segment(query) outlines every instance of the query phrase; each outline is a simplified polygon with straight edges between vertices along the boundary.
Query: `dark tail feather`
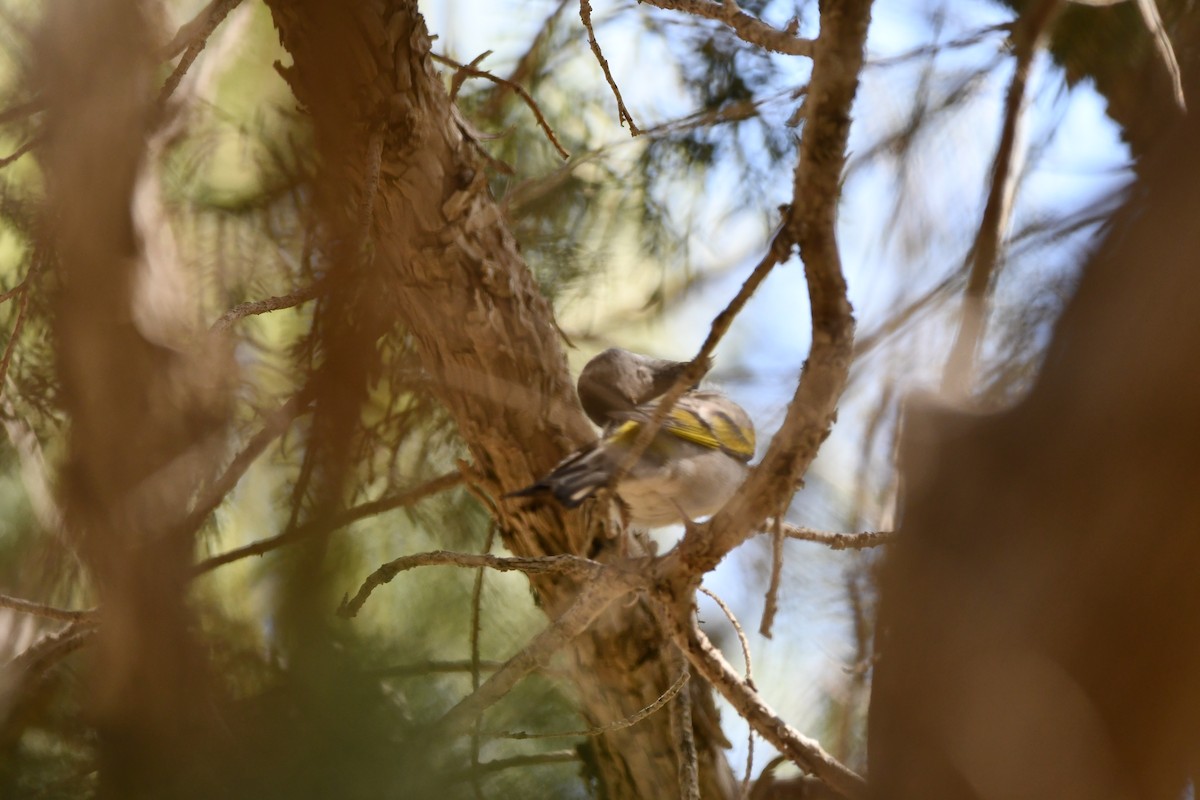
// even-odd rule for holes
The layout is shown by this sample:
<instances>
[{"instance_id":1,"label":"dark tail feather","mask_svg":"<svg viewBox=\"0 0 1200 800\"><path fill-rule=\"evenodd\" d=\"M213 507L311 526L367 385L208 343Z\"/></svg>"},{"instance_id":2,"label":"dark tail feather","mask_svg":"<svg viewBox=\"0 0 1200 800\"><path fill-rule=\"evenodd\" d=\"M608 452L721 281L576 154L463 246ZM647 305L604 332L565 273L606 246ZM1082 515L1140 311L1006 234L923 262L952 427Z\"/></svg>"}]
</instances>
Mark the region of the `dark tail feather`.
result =
<instances>
[{"instance_id":1,"label":"dark tail feather","mask_svg":"<svg viewBox=\"0 0 1200 800\"><path fill-rule=\"evenodd\" d=\"M554 470L537 482L521 489L505 494L505 498L524 497L538 498L550 494L564 508L575 508L599 489L607 484L611 476L611 468L604 453L599 448L572 455L559 464Z\"/></svg>"}]
</instances>

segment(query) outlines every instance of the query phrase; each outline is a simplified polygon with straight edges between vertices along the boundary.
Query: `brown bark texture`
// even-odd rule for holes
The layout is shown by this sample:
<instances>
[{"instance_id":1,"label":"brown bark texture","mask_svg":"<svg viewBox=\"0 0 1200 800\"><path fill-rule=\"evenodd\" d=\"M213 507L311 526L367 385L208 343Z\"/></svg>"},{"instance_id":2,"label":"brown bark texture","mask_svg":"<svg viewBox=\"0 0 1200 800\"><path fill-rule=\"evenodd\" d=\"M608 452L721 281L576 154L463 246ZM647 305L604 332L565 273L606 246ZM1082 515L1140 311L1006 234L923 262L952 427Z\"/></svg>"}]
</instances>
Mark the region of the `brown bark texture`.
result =
<instances>
[{"instance_id":1,"label":"brown bark texture","mask_svg":"<svg viewBox=\"0 0 1200 800\"><path fill-rule=\"evenodd\" d=\"M453 417L473 459L472 477L493 499L540 476L567 452L594 437L575 396L552 312L525 265L488 189L484 160L464 130L430 58L430 38L414 3L269 2L282 41L294 61L283 73L312 119L322 165L321 194L325 217L371 209L357 269L345 283L355 299L342 308L367 332L401 324L412 338L437 395ZM611 610L572 647L581 711L591 725L622 719L651 704L675 679L664 637L645 606L641 602ZM634 726L593 738L589 762L607 798L678 797L677 765L668 714L655 714ZM498 516L505 545L517 555L596 554L592 541L603 520L593 524L582 515L510 509L500 500ZM693 680L694 714L703 797L728 797L732 781L710 690ZM578 587L558 577L532 578L546 613L555 618L576 595Z\"/></svg>"}]
</instances>

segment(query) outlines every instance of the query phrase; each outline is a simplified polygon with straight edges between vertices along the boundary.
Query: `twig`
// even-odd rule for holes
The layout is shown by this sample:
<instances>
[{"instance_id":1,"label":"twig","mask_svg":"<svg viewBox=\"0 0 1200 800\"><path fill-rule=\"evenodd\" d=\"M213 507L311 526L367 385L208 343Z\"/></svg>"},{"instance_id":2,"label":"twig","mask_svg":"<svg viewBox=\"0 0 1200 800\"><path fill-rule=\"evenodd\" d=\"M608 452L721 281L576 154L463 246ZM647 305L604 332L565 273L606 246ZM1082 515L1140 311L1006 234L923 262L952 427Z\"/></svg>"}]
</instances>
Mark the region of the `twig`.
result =
<instances>
[{"instance_id":1,"label":"twig","mask_svg":"<svg viewBox=\"0 0 1200 800\"><path fill-rule=\"evenodd\" d=\"M672 726L678 750L678 777L680 788L680 797L684 800L700 800L698 757L693 726L691 698L689 693L685 691L679 694L672 706ZM681 674L680 681L685 681L691 676L686 657L676 648L672 648Z\"/></svg>"},{"instance_id":2,"label":"twig","mask_svg":"<svg viewBox=\"0 0 1200 800\"><path fill-rule=\"evenodd\" d=\"M221 315L210 327L210 332L220 332L228 329L236 322L248 316L265 314L274 311L298 306L316 297L322 288L319 281L296 290L288 294L240 303L231 308Z\"/></svg>"},{"instance_id":3,"label":"twig","mask_svg":"<svg viewBox=\"0 0 1200 800\"><path fill-rule=\"evenodd\" d=\"M699 590L715 602L732 625L738 638L743 654L745 669L744 679L751 687L755 686L752 676L752 666L750 649L748 639L743 628L729 606L717 595L702 585Z\"/></svg>"},{"instance_id":4,"label":"twig","mask_svg":"<svg viewBox=\"0 0 1200 800\"><path fill-rule=\"evenodd\" d=\"M268 415L262 429L254 435L246 445L233 459L223 473L203 490L192 511L181 524L180 535L192 536L233 489L244 474L270 443L281 435L309 402L309 393L303 389Z\"/></svg>"},{"instance_id":5,"label":"twig","mask_svg":"<svg viewBox=\"0 0 1200 800\"><path fill-rule=\"evenodd\" d=\"M1144 22L1154 41L1155 49L1166 69L1171 81L1175 100L1181 111L1186 112L1186 102L1183 88L1181 70L1167 31L1154 0L1136 0L1137 6Z\"/></svg>"},{"instance_id":6,"label":"twig","mask_svg":"<svg viewBox=\"0 0 1200 800\"><path fill-rule=\"evenodd\" d=\"M26 154L42 142L43 137L40 133L27 140L8 156L0 159L0 168L6 167Z\"/></svg>"},{"instance_id":7,"label":"twig","mask_svg":"<svg viewBox=\"0 0 1200 800\"><path fill-rule=\"evenodd\" d=\"M528 574L552 574L582 577L596 575L603 569L603 565L585 558L571 555L561 555L529 558L513 557L500 557L487 554L473 554L448 551L433 551L398 558L379 567L365 579L353 598L344 599L338 611L339 615L347 618L355 616L375 588L389 582L399 573L423 566L487 567L501 571L519 571Z\"/></svg>"},{"instance_id":8,"label":"twig","mask_svg":"<svg viewBox=\"0 0 1200 800\"><path fill-rule=\"evenodd\" d=\"M472 594L470 628L471 675L472 691L478 690L480 683L480 649L479 645L481 609L481 598L485 571L482 566L477 569ZM482 787L478 780L480 737L479 717L472 723L471 743L472 788L477 798L483 799ZM496 531L496 523L489 524L482 553L489 554L492 548Z\"/></svg>"},{"instance_id":9,"label":"twig","mask_svg":"<svg viewBox=\"0 0 1200 800\"><path fill-rule=\"evenodd\" d=\"M656 603L661 610L663 621L678 646L683 649L692 665L722 694L753 729L801 768L817 777L847 798L857 798L865 795L865 783L861 777L823 750L818 742L802 735L790 726L768 706L757 692L738 676L721 654L691 620L681 619L675 610Z\"/></svg>"},{"instance_id":10,"label":"twig","mask_svg":"<svg viewBox=\"0 0 1200 800\"><path fill-rule=\"evenodd\" d=\"M2 392L6 381L7 375L16 346L24 325L30 294L27 282L23 283L24 289L21 293L16 319L11 333L0 361L0 392Z\"/></svg>"},{"instance_id":11,"label":"twig","mask_svg":"<svg viewBox=\"0 0 1200 800\"><path fill-rule=\"evenodd\" d=\"M781 526L784 537L823 544L833 550L864 549L890 544L896 540L897 534L893 531L867 531L848 533L823 531L785 523Z\"/></svg>"},{"instance_id":12,"label":"twig","mask_svg":"<svg viewBox=\"0 0 1200 800\"><path fill-rule=\"evenodd\" d=\"M445 474L409 490L352 507L323 522L300 525L273 537L269 537L219 555L211 557L199 563L194 570L194 575L203 574L223 565L246 557L263 554L279 547L299 541L322 530L336 530L360 519L397 509L411 506L428 497L459 485L463 479L458 472Z\"/></svg>"},{"instance_id":13,"label":"twig","mask_svg":"<svg viewBox=\"0 0 1200 800\"><path fill-rule=\"evenodd\" d=\"M536 733L501 731L486 733L487 737L517 740L534 739L592 737L603 735L618 730L631 727L660 709L678 695L688 681L690 677L685 663L680 675L670 687L653 702L633 714L621 719L601 726L578 730L550 733Z\"/></svg>"},{"instance_id":14,"label":"twig","mask_svg":"<svg viewBox=\"0 0 1200 800\"><path fill-rule=\"evenodd\" d=\"M46 605L7 595L0 594L0 607L37 616L68 622L90 621L97 618L99 610L95 608L86 610L69 610Z\"/></svg>"},{"instance_id":15,"label":"twig","mask_svg":"<svg viewBox=\"0 0 1200 800\"><path fill-rule=\"evenodd\" d=\"M674 10L721 22L731 28L741 40L773 52L789 55L810 57L813 53L814 41L796 36L794 27L790 26L786 29L778 29L743 11L733 2L715 2L711 0L639 0L643 3L667 10Z\"/></svg>"},{"instance_id":16,"label":"twig","mask_svg":"<svg viewBox=\"0 0 1200 800\"><path fill-rule=\"evenodd\" d=\"M485 710L510 692L519 681L534 670L545 666L556 652L590 627L593 622L616 599L636 589L641 577L574 557L554 556L541 559L512 559L508 561L552 564L562 559L596 565L587 569L592 575L575 601L560 617L544 629L524 648L510 659L475 691L457 704L436 723L436 732L455 732L465 727Z\"/></svg>"},{"instance_id":17,"label":"twig","mask_svg":"<svg viewBox=\"0 0 1200 800\"><path fill-rule=\"evenodd\" d=\"M697 355L680 375L673 386L657 401L654 413L646 423L639 426L638 435L631 444L622 462L614 473L613 482L618 482L640 458L657 434L669 413L681 396L707 372L716 346L730 328L734 319L775 266L783 262L789 256L793 242L782 227L773 239L767 253L755 268L731 301L714 319L710 327L710 332Z\"/></svg>"},{"instance_id":18,"label":"twig","mask_svg":"<svg viewBox=\"0 0 1200 800\"><path fill-rule=\"evenodd\" d=\"M1039 0L1018 21L1013 31L1015 66L1006 97L1000 136L992 168L990 187L971 253L971 265L964 293L959 326L943 373L942 388L950 397L966 397L972 383L977 351L983 336L986 319L986 302L997 266L1001 242L1008 224L1016 186L1013 164L1017 141L1017 129L1022 112L1031 65L1050 20L1060 4L1057 0Z\"/></svg>"},{"instance_id":19,"label":"twig","mask_svg":"<svg viewBox=\"0 0 1200 800\"><path fill-rule=\"evenodd\" d=\"M206 46L208 39L216 28L235 7L240 4L241 0L213 0L191 21L182 26L165 50L166 57L172 57L179 48L183 48L183 54L178 64L164 83L157 100L159 106L163 105L172 95L178 87L187 71ZM187 41L186 47L181 43Z\"/></svg>"},{"instance_id":20,"label":"twig","mask_svg":"<svg viewBox=\"0 0 1200 800\"><path fill-rule=\"evenodd\" d=\"M502 86L509 88L523 100L533 113L537 122L552 145L564 160L570 159L570 153L563 148L553 130L549 125L535 100L523 87L514 82L473 66L461 64L456 61L445 56L433 54L435 60L454 67L461 72L476 77L484 78Z\"/></svg>"},{"instance_id":21,"label":"twig","mask_svg":"<svg viewBox=\"0 0 1200 800\"><path fill-rule=\"evenodd\" d=\"M61 660L87 642L99 630L94 620L75 620L59 631L45 635L12 659L7 666L25 673L33 680L38 679Z\"/></svg>"},{"instance_id":22,"label":"twig","mask_svg":"<svg viewBox=\"0 0 1200 800\"><path fill-rule=\"evenodd\" d=\"M618 106L619 120L622 125L628 121L631 136L637 136L641 133L625 105L618 87L611 73L608 62L603 55L594 33L591 16L591 6L589 0L580 0L580 17L587 33L589 44L601 67L605 77L613 92Z\"/></svg>"},{"instance_id":23,"label":"twig","mask_svg":"<svg viewBox=\"0 0 1200 800\"><path fill-rule=\"evenodd\" d=\"M769 639L772 635L773 622L778 611L778 594L782 577L784 549L784 535L780 518L776 517L772 526L772 560L769 584L765 594L764 607L759 630L760 634Z\"/></svg>"}]
</instances>

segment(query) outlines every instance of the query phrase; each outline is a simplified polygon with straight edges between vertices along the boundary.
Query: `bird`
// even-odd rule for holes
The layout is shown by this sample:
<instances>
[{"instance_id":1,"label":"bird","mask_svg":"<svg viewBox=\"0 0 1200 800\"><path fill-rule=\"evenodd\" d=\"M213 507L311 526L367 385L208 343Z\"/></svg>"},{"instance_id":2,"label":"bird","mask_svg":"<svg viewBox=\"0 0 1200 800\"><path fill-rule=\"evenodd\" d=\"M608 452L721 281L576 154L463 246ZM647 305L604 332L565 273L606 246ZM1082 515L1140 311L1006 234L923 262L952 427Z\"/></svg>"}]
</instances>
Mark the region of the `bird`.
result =
<instances>
[{"instance_id":1,"label":"bird","mask_svg":"<svg viewBox=\"0 0 1200 800\"><path fill-rule=\"evenodd\" d=\"M719 390L693 388L682 395L669 411L647 448L613 486L631 525L638 528L654 528L692 520L715 513L732 497L746 476L755 448L754 426L747 412ZM685 364L647 357L627 351L613 349L599 355L583 369L579 382L580 398L591 397L589 416L605 428L599 440L571 453L536 483L506 495L510 497L551 497L564 508L575 508L602 488L610 486L642 430L654 417L659 397L671 387ZM650 402L634 402L649 397Z\"/></svg>"},{"instance_id":2,"label":"bird","mask_svg":"<svg viewBox=\"0 0 1200 800\"><path fill-rule=\"evenodd\" d=\"M638 407L662 395L670 389L689 366L688 362L681 362L651 357L613 346L591 359L583 368L578 378L577 391L585 414L598 426L605 428L620 420L618 415L631 413ZM712 363L706 360L699 371L700 375L706 374Z\"/></svg>"}]
</instances>

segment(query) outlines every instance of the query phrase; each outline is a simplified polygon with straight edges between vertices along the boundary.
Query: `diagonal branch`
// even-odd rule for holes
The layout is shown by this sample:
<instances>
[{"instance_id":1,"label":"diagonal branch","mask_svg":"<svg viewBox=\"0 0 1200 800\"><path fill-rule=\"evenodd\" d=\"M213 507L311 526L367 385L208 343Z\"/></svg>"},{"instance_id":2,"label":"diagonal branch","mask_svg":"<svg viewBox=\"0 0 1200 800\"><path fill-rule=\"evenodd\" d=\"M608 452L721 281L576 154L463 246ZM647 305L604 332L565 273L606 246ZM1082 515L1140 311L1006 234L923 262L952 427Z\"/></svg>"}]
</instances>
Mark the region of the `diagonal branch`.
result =
<instances>
[{"instance_id":1,"label":"diagonal branch","mask_svg":"<svg viewBox=\"0 0 1200 800\"><path fill-rule=\"evenodd\" d=\"M862 778L821 748L818 742L802 735L775 713L748 682L740 678L718 650L692 621L684 622L673 609L658 605L663 612L663 622L692 665L722 694L753 729L801 768L817 777L847 798L861 797L865 792L865 782Z\"/></svg>"},{"instance_id":2,"label":"diagonal branch","mask_svg":"<svg viewBox=\"0 0 1200 800\"><path fill-rule=\"evenodd\" d=\"M488 554L474 554L449 551L433 551L398 558L379 567L366 578L353 598L344 600L338 611L339 615L345 617L354 617L375 588L391 581L399 573L423 566L439 566L486 567L502 571L518 571L528 574L551 574L594 578L604 569L601 564L582 557L567 555L536 557L501 557Z\"/></svg>"},{"instance_id":3,"label":"diagonal branch","mask_svg":"<svg viewBox=\"0 0 1200 800\"><path fill-rule=\"evenodd\" d=\"M6 595L0 594L0 608L7 608L21 613L25 613L46 618L69 622L89 621L95 620L98 615L98 609L78 610L63 609Z\"/></svg>"},{"instance_id":4,"label":"diagonal branch","mask_svg":"<svg viewBox=\"0 0 1200 800\"><path fill-rule=\"evenodd\" d=\"M254 555L260 555L283 546L300 541L320 531L331 532L361 519L389 511L409 507L431 496L459 485L462 481L461 473L455 472L445 474L409 490L352 507L338 514L330 520L299 525L275 536L263 539L210 558L195 566L194 575L204 574L225 564Z\"/></svg>"},{"instance_id":5,"label":"diagonal branch","mask_svg":"<svg viewBox=\"0 0 1200 800\"><path fill-rule=\"evenodd\" d=\"M613 601L635 589L639 580L631 573L624 573L596 564L596 570L572 605L552 623L544 629L522 650L510 659L475 691L457 704L438 721L435 728L445 732L455 732L463 730L486 709L502 698L523 678L537 668L546 666L553 655L589 628ZM562 562L562 556L539 559L496 559L503 561L521 561ZM567 559L579 562L584 559Z\"/></svg>"},{"instance_id":6,"label":"diagonal branch","mask_svg":"<svg viewBox=\"0 0 1200 800\"><path fill-rule=\"evenodd\" d=\"M964 294L959 327L943 372L942 389L952 397L965 397L971 386L977 352L985 329L987 300L998 263L1001 243L1008 225L1016 184L1013 165L1017 143L1019 122L1023 110L1028 79L1033 60L1052 17L1059 7L1059 0L1040 0L1018 20L1013 32L1015 59L1014 71L1006 96L1002 126L992 169L990 186L984 209L970 255L970 269Z\"/></svg>"},{"instance_id":7,"label":"diagonal branch","mask_svg":"<svg viewBox=\"0 0 1200 800\"><path fill-rule=\"evenodd\" d=\"M580 0L580 16L588 37L589 44L596 58L602 69L603 73L613 92L618 106L619 120L622 124L628 122L631 136L638 136L641 132L634 121L624 102L619 89L613 77L607 60L604 56L595 35L591 15L592 10L589 0Z\"/></svg>"},{"instance_id":8,"label":"diagonal branch","mask_svg":"<svg viewBox=\"0 0 1200 800\"><path fill-rule=\"evenodd\" d=\"M796 36L794 23L783 30L774 27L744 11L733 1L716 2L712 0L640 0L640 2L663 9L678 11L721 22L730 27L740 39L770 51L787 55L812 56L814 51L814 41Z\"/></svg>"},{"instance_id":9,"label":"diagonal branch","mask_svg":"<svg viewBox=\"0 0 1200 800\"><path fill-rule=\"evenodd\" d=\"M832 427L853 354L854 317L846 293L835 229L841 175L845 167L851 108L861 72L871 0L852 0L824 6L807 100L806 120L794 182L793 201L774 246L783 241L799 244L809 291L813 326L811 351L784 421L759 466L754 469L739 493L708 523L689 530L680 545L660 561L656 569L663 580L692 587L730 551L757 529L765 518L786 504Z\"/></svg>"}]
</instances>

